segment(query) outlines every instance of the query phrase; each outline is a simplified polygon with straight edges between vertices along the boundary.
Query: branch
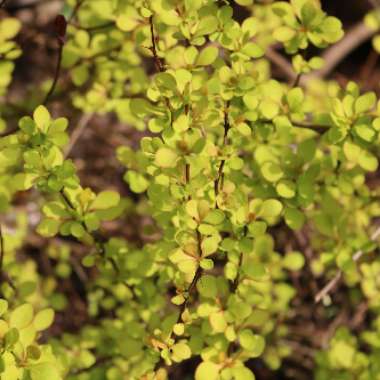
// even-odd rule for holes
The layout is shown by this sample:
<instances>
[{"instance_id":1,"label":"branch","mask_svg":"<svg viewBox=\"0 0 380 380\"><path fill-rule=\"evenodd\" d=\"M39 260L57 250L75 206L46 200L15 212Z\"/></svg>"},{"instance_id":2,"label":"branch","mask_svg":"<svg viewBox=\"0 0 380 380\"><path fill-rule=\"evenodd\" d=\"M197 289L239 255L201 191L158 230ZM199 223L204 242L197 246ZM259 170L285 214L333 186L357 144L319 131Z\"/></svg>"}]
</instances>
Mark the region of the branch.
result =
<instances>
[{"instance_id":1,"label":"branch","mask_svg":"<svg viewBox=\"0 0 380 380\"><path fill-rule=\"evenodd\" d=\"M66 33L67 24L66 20L63 15L58 15L55 20L55 30L59 47L58 50L57 64L52 85L43 102L44 105L46 105L54 91L56 87L59 77L61 68L62 60L62 56Z\"/></svg>"},{"instance_id":2,"label":"branch","mask_svg":"<svg viewBox=\"0 0 380 380\"><path fill-rule=\"evenodd\" d=\"M188 302L192 293L196 287L197 283L201 277L203 272L203 270L199 265L189 286L186 291L186 295L185 300L180 306L179 315L176 323L180 323L182 320L182 315L186 308L188 304ZM197 228L196 232L197 236L198 246L200 257L202 257L201 242L201 237L200 233Z\"/></svg>"},{"instance_id":3,"label":"branch","mask_svg":"<svg viewBox=\"0 0 380 380\"><path fill-rule=\"evenodd\" d=\"M341 269L339 269L335 276L321 289L315 297L315 303L319 303L322 299L330 293L330 292L340 280L342 277L343 273ZM361 249L354 254L352 258L354 262L358 262L365 252ZM375 241L380 235L380 227L378 227L375 231L370 237L370 241Z\"/></svg>"},{"instance_id":4,"label":"branch","mask_svg":"<svg viewBox=\"0 0 380 380\"><path fill-rule=\"evenodd\" d=\"M65 151L64 158L66 159L70 154L74 146L78 140L79 140L83 133L85 129L93 117L95 113L92 113L88 114L83 114L79 121L77 126L72 134L69 144L66 149Z\"/></svg>"},{"instance_id":5,"label":"branch","mask_svg":"<svg viewBox=\"0 0 380 380\"><path fill-rule=\"evenodd\" d=\"M354 26L346 33L344 38L334 45L332 46L323 53L322 57L325 61L324 66L320 70L305 77L302 82L308 81L309 79L316 78L324 78L330 74L347 56L363 43L372 37L377 31L370 28L366 26L363 20Z\"/></svg>"},{"instance_id":6,"label":"branch","mask_svg":"<svg viewBox=\"0 0 380 380\"><path fill-rule=\"evenodd\" d=\"M299 84L304 86L312 79L322 79L326 77L351 53L358 47L373 36L378 31L369 28L365 24L363 20L352 27L339 42L333 45L324 52L321 57L324 59L325 63L323 67L319 70L299 78ZM291 64L285 57L269 46L265 54L266 58L273 63L292 81L297 81L297 74L295 73Z\"/></svg>"},{"instance_id":7,"label":"branch","mask_svg":"<svg viewBox=\"0 0 380 380\"><path fill-rule=\"evenodd\" d=\"M164 68L160 59L158 56L157 52L156 43L158 41L158 37L156 37L154 32L153 15L151 15L149 19L151 35L151 41L152 47L150 48L152 52L154 59L157 71L162 72L164 71Z\"/></svg>"},{"instance_id":8,"label":"branch","mask_svg":"<svg viewBox=\"0 0 380 380\"><path fill-rule=\"evenodd\" d=\"M100 235L95 232L91 233L88 229L85 223L82 221L80 223L84 229L92 238L95 243L97 250L98 248L98 253L104 257L105 250L104 245L105 241ZM67 207L75 212L76 212L76 208L64 191L63 187L59 192L60 195ZM119 273L119 269L114 259L112 258L106 258L111 264L114 270L118 275Z\"/></svg>"},{"instance_id":9,"label":"branch","mask_svg":"<svg viewBox=\"0 0 380 380\"><path fill-rule=\"evenodd\" d=\"M217 177L214 182L214 190L215 196L216 208L218 208L217 199L216 199L219 193L220 183L222 182L223 178L223 171L225 163L225 159L222 159L219 166L218 173ZM230 103L231 102L227 101L224 110L224 129L223 144L223 148L227 143L227 135L230 128L230 126L228 118L228 111Z\"/></svg>"},{"instance_id":10,"label":"branch","mask_svg":"<svg viewBox=\"0 0 380 380\"><path fill-rule=\"evenodd\" d=\"M265 53L265 57L270 61L276 65L288 78L288 79L292 81L296 81L297 79L297 75L293 69L292 64L282 55L272 48L270 46Z\"/></svg>"}]
</instances>

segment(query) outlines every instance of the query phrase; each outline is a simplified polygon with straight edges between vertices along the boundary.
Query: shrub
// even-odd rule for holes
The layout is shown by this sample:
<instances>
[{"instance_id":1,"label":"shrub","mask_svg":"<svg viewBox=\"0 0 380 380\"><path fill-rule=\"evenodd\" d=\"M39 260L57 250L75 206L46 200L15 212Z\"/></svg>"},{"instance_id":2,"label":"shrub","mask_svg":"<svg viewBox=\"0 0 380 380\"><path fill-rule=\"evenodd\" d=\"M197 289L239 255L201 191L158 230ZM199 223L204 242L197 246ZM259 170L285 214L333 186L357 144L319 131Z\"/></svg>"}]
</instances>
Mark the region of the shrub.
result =
<instances>
[{"instance_id":1,"label":"shrub","mask_svg":"<svg viewBox=\"0 0 380 380\"><path fill-rule=\"evenodd\" d=\"M374 92L365 92L352 80L344 86L317 77L326 64L319 51L344 39L342 22L324 12L318 0L265 1L237 0L233 3L205 0L67 1L54 26L58 60L54 78L39 85L17 106L6 98L15 62L22 52L14 40L22 25L14 16L0 19L0 97L4 95L0 115L0 208L2 212L0 262L1 295L0 308L1 379L53 380L58 379L155 379L176 378L254 380L256 363L278 371L302 344L294 340L294 321L305 314L327 322L345 310L360 310L371 322L361 325L361 313L352 320L338 319L314 347L309 336L306 349L317 355L312 365L316 379L377 379L379 371L379 261L374 253L378 247L379 190L368 181L378 168L380 117L380 105ZM120 143L115 155L125 171L125 188L90 188L84 185L74 161L68 157L71 148L68 118L59 117L53 104L63 103L86 116L103 115L107 121L126 125L138 131L139 142ZM79 282L87 308L85 320L78 328L49 329L55 313L62 318L72 305L60 283ZM271 61L285 61L290 82L272 75ZM124 226L140 219L147 221L133 239L125 236ZM28 197L38 208L38 223L28 209L20 210L20 197ZM377 10L367 15L366 23L377 31L379 23ZM36 257L26 252L32 238L41 242ZM332 294L338 284L342 285L336 304ZM11 128L15 116L19 118L17 130ZM116 233L110 233L109 225L118 225ZM40 262L48 266L48 273L40 269ZM80 247L80 261L73 247ZM377 36L372 43L378 49Z\"/></svg>"}]
</instances>

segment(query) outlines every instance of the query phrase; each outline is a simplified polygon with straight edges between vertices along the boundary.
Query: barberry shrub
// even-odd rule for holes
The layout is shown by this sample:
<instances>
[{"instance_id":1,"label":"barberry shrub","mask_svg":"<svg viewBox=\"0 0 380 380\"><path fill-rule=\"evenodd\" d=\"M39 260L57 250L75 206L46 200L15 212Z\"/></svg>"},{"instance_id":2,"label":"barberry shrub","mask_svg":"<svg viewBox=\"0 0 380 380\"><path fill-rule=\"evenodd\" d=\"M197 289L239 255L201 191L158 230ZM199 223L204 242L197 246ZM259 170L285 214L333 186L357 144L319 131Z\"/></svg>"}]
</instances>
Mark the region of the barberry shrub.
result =
<instances>
[{"instance_id":1,"label":"barberry shrub","mask_svg":"<svg viewBox=\"0 0 380 380\"><path fill-rule=\"evenodd\" d=\"M13 105L6 96L21 49L15 41L22 22L6 14L8 2L3 0L0 27L0 208L2 215L0 230L0 380L101 380L143 379L252 380L263 365L274 373L288 360L298 361L294 351L312 352L312 371L316 379L378 379L380 368L379 260L374 253L378 247L379 189L369 183L377 169L380 150L380 105L374 92L364 92L354 81L342 86L317 75L327 63L321 57L324 48L332 49L344 36L342 22L324 12L318 0L263 1L162 0L67 0L54 26L58 51L55 77L25 92L28 99ZM102 115L105 120L136 129L139 140L120 143L115 153L125 172L123 189L106 188L95 191L82 185L75 163L69 157L70 144L69 122L52 107L60 101L86 115ZM60 285L66 281L79 282L87 308L85 321L74 330L60 327L61 316L70 314L71 300ZM307 315L327 321L325 335L304 329L306 343L295 340L295 323ZM138 219L147 221L135 237L126 237L121 227ZM281 61L291 80L274 79L272 61ZM366 16L366 22L375 32L380 25L377 9ZM340 317L342 309L362 312L352 321ZM26 248L42 237L44 242L32 256ZM364 312L369 322L358 332L357 326ZM105 227L111 224L121 226L114 235ZM49 267L46 273L35 263L42 261ZM332 292L342 288L337 303ZM11 129L15 116L19 117L17 129ZM372 42L379 51L377 36Z\"/></svg>"}]
</instances>

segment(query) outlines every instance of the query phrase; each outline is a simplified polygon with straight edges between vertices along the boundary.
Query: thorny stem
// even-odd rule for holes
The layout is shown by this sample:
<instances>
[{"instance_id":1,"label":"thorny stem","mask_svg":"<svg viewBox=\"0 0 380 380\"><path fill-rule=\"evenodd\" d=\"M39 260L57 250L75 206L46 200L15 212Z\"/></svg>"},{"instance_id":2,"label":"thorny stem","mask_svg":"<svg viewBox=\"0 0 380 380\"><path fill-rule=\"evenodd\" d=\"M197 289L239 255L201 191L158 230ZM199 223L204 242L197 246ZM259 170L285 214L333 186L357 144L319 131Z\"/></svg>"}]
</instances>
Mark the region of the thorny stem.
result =
<instances>
[{"instance_id":1,"label":"thorny stem","mask_svg":"<svg viewBox=\"0 0 380 380\"><path fill-rule=\"evenodd\" d=\"M214 190L215 194L216 208L218 208L217 199L219 192L220 185L223 180L223 175L224 177L223 171L225 163L225 159L222 159L219 166L218 173L217 177L214 182ZM230 102L228 101L225 106L224 113L224 132L223 143L223 147L226 146L227 142L227 137L230 126L228 118L228 113Z\"/></svg>"},{"instance_id":2,"label":"thorny stem","mask_svg":"<svg viewBox=\"0 0 380 380\"><path fill-rule=\"evenodd\" d=\"M152 14L149 19L151 35L151 45L152 43L151 49L154 59L157 71L162 72L164 71L164 68L160 59L158 56L157 52L156 43L158 39L155 35L154 31L153 16Z\"/></svg>"}]
</instances>

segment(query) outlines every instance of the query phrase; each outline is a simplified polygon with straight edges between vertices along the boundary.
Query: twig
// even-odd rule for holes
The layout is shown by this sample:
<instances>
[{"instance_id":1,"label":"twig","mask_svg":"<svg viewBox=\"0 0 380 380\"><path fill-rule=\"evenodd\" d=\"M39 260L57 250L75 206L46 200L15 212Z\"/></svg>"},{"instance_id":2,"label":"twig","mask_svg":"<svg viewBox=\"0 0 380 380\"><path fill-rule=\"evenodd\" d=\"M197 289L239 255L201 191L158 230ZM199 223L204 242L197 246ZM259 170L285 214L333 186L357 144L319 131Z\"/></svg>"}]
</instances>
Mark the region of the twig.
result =
<instances>
[{"instance_id":1,"label":"twig","mask_svg":"<svg viewBox=\"0 0 380 380\"><path fill-rule=\"evenodd\" d=\"M92 238L98 251L98 253L104 257L105 251L104 245L105 241L100 235L94 232L92 233L89 231L85 223L82 221L80 223L84 229ZM65 193L64 188L62 188L59 192L59 193L61 197L64 202L71 210L76 211L76 208L69 198ZM109 261L113 268L116 273L119 274L119 269L114 259L112 258L105 258Z\"/></svg>"},{"instance_id":2,"label":"twig","mask_svg":"<svg viewBox=\"0 0 380 380\"><path fill-rule=\"evenodd\" d=\"M80 8L86 0L78 0L76 3L76 4L73 10L71 15L68 20L68 23L72 23L71 22L75 17Z\"/></svg>"},{"instance_id":3,"label":"twig","mask_svg":"<svg viewBox=\"0 0 380 380\"><path fill-rule=\"evenodd\" d=\"M58 52L57 63L54 76L53 82L49 91L46 95L45 100L44 98L43 104L46 105L54 91L58 81L60 73L62 61L62 57L63 49L65 41L67 22L63 15L58 15L55 20L55 30L57 38L58 46Z\"/></svg>"},{"instance_id":4,"label":"twig","mask_svg":"<svg viewBox=\"0 0 380 380\"><path fill-rule=\"evenodd\" d=\"M223 178L223 171L225 163L225 159L221 159L220 165L218 169L218 173L217 177L214 182L214 190L215 196L216 208L218 208L217 199L218 193L219 195L219 190L220 184ZM230 126L228 118L228 114L230 103L228 100L227 102L224 109L224 125L223 148L227 143L227 137Z\"/></svg>"},{"instance_id":5,"label":"twig","mask_svg":"<svg viewBox=\"0 0 380 380\"><path fill-rule=\"evenodd\" d=\"M366 26L364 22L360 22L352 27L346 34L344 38L334 45L325 51L325 53L321 55L325 62L324 66L318 71L305 77L304 80L308 80L314 77L320 78L324 78L331 73L336 66L353 51L359 46L373 36L377 31Z\"/></svg>"},{"instance_id":6,"label":"twig","mask_svg":"<svg viewBox=\"0 0 380 380\"><path fill-rule=\"evenodd\" d=\"M329 48L320 56L324 59L325 63L321 69L308 75L303 75L299 80L299 84L304 86L312 79L324 78L330 74L347 56L359 46L373 36L377 31L366 26L363 21L352 27L340 41ZM268 59L282 70L282 71L290 80L295 81L297 80L297 76L290 62L283 56L272 48L268 48L265 55Z\"/></svg>"},{"instance_id":7,"label":"twig","mask_svg":"<svg viewBox=\"0 0 380 380\"><path fill-rule=\"evenodd\" d=\"M187 289L185 293L186 293L185 300L181 305L179 310L179 314L177 319L177 323L180 323L182 320L182 315L186 308L188 304L190 297L203 273L203 270L200 265L199 265L190 284ZM196 230L198 246L199 254L201 258L202 256L201 239L200 231Z\"/></svg>"},{"instance_id":8,"label":"twig","mask_svg":"<svg viewBox=\"0 0 380 380\"><path fill-rule=\"evenodd\" d=\"M70 142L65 151L64 157L67 158L70 154L72 150L72 149L78 140L79 140L83 133L85 129L93 117L95 113L91 113L87 114L83 114L79 121L77 126L72 134Z\"/></svg>"},{"instance_id":9,"label":"twig","mask_svg":"<svg viewBox=\"0 0 380 380\"><path fill-rule=\"evenodd\" d=\"M330 292L340 280L342 277L343 273L341 269L339 269L335 276L319 291L315 297L315 303L319 303L322 299L330 293ZM354 262L355 262L359 261L362 256L363 256L364 252L361 248L354 254L352 258ZM379 226L371 236L369 240L374 241L380 236L380 228Z\"/></svg>"},{"instance_id":10,"label":"twig","mask_svg":"<svg viewBox=\"0 0 380 380\"><path fill-rule=\"evenodd\" d=\"M154 30L153 15L151 15L149 19L151 35L151 43L152 45L150 49L151 49L154 59L157 71L162 72L164 71L164 68L160 59L158 56L157 50L156 46L157 38L155 35Z\"/></svg>"},{"instance_id":11,"label":"twig","mask_svg":"<svg viewBox=\"0 0 380 380\"><path fill-rule=\"evenodd\" d=\"M275 50L273 48L269 47L266 52L265 55L269 60L281 69L281 70L291 81L295 81L297 77L297 75L293 69L293 68L290 62L282 55Z\"/></svg>"}]
</instances>

